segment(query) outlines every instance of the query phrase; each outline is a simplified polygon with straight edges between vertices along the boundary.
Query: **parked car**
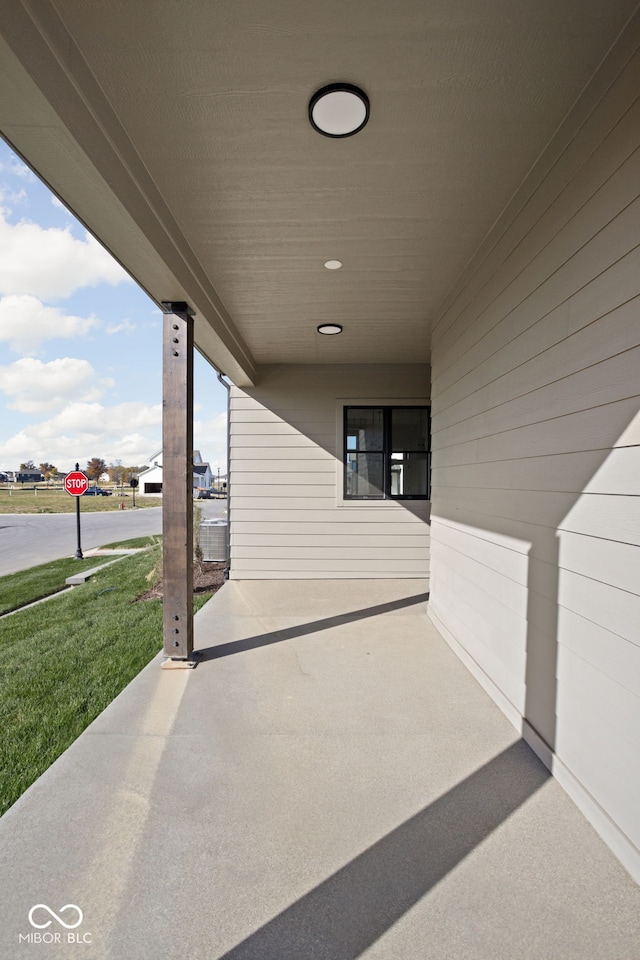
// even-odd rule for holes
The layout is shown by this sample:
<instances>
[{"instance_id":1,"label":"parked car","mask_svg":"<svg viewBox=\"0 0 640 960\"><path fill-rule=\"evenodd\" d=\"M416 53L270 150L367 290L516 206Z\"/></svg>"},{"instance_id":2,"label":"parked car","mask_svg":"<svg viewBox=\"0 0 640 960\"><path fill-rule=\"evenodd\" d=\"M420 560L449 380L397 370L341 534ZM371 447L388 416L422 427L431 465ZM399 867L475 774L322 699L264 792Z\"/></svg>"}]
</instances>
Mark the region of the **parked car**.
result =
<instances>
[{"instance_id":1,"label":"parked car","mask_svg":"<svg viewBox=\"0 0 640 960\"><path fill-rule=\"evenodd\" d=\"M101 488L96 487L92 488L88 488L83 495L86 496L112 496L112 491L105 490Z\"/></svg>"},{"instance_id":2,"label":"parked car","mask_svg":"<svg viewBox=\"0 0 640 960\"><path fill-rule=\"evenodd\" d=\"M212 498L212 493L210 489L203 488L198 490L197 495L197 499L208 499Z\"/></svg>"}]
</instances>

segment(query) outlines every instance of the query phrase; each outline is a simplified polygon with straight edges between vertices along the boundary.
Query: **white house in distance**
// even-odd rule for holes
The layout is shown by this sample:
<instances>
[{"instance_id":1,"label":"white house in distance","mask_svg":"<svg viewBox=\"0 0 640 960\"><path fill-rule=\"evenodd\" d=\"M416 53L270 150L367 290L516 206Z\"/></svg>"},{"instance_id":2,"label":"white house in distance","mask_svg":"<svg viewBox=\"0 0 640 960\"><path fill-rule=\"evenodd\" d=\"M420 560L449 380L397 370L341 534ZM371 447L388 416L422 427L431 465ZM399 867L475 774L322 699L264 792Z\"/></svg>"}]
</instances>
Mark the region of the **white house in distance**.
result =
<instances>
[{"instance_id":1,"label":"white house in distance","mask_svg":"<svg viewBox=\"0 0 640 960\"><path fill-rule=\"evenodd\" d=\"M139 484L138 495L150 495L157 496L162 494L163 486L163 465L162 461L163 453L161 449L149 457L151 466L138 475ZM194 495L199 488L209 489L212 485L213 477L210 464L202 460L200 451L193 450L193 487Z\"/></svg>"},{"instance_id":2,"label":"white house in distance","mask_svg":"<svg viewBox=\"0 0 640 960\"><path fill-rule=\"evenodd\" d=\"M636 878L640 878L640 65L640 15L637 0L571 0L441 4L423 0L319 4L314 0L235 4L175 0L151 18L139 3L118 4L41 0L0 6L0 129L10 142L164 310L165 486L180 495L164 499L164 573L175 571L176 611L165 603L168 656L189 656L189 518L192 346L230 380L230 467L231 579L430 578L429 615L440 632ZM151 467L144 485L162 484L161 471Z\"/></svg>"}]
</instances>

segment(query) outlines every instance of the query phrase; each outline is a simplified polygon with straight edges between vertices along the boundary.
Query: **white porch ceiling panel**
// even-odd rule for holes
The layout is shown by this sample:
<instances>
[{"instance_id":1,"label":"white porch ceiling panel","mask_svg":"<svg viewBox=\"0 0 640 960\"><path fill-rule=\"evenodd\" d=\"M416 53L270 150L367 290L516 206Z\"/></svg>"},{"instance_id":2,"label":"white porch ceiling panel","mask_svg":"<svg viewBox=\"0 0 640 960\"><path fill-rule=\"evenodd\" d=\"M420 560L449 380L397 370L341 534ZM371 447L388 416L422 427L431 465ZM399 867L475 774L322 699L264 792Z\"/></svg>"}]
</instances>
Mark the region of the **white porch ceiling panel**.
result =
<instances>
[{"instance_id":1,"label":"white porch ceiling panel","mask_svg":"<svg viewBox=\"0 0 640 960\"><path fill-rule=\"evenodd\" d=\"M186 300L197 310L196 341L202 351L239 384L255 380L257 365L275 362L429 362L429 321L637 7L633 0L304 0L0 0L0 127L4 135L156 300ZM307 121L308 98L323 84L341 80L360 85L371 99L371 118L366 128L354 138L338 140L318 136ZM340 337L320 337L315 328L325 321L344 325ZM342 259L342 271L325 271L324 260Z\"/></svg>"}]
</instances>

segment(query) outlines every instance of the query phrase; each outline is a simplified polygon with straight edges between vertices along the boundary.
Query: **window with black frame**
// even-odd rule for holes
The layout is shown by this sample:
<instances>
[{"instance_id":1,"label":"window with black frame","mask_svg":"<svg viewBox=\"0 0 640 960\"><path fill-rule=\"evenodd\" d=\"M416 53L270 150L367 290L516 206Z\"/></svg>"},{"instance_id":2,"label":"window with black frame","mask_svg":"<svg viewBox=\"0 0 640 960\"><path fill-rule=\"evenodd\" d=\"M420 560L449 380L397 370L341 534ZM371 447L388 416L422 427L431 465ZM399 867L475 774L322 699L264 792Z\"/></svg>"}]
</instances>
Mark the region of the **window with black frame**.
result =
<instances>
[{"instance_id":1,"label":"window with black frame","mask_svg":"<svg viewBox=\"0 0 640 960\"><path fill-rule=\"evenodd\" d=\"M345 406L344 411L344 499L430 499L430 409L425 406Z\"/></svg>"}]
</instances>

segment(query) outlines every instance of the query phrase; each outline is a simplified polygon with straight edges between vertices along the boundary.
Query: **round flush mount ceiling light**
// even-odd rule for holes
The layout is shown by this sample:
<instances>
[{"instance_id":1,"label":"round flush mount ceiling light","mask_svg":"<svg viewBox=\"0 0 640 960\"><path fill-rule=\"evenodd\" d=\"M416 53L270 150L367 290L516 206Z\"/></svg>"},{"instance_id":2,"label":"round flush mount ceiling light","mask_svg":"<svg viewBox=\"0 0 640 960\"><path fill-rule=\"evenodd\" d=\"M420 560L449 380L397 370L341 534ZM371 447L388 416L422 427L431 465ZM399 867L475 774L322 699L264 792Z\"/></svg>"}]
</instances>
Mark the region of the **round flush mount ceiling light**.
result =
<instances>
[{"instance_id":1,"label":"round flush mount ceiling light","mask_svg":"<svg viewBox=\"0 0 640 960\"><path fill-rule=\"evenodd\" d=\"M336 335L341 333L343 329L341 325L337 324L322 324L317 327L317 332L324 335Z\"/></svg>"},{"instance_id":2,"label":"round flush mount ceiling light","mask_svg":"<svg viewBox=\"0 0 640 960\"><path fill-rule=\"evenodd\" d=\"M343 265L342 261L334 259L328 260L324 263L324 267L329 270L336 270L340 269Z\"/></svg>"},{"instance_id":3,"label":"round flush mount ceiling light","mask_svg":"<svg viewBox=\"0 0 640 960\"><path fill-rule=\"evenodd\" d=\"M343 138L351 136L360 131L368 122L370 110L368 97L359 87L345 83L333 83L317 91L311 99L309 105L309 119L313 128L326 137Z\"/></svg>"}]
</instances>

